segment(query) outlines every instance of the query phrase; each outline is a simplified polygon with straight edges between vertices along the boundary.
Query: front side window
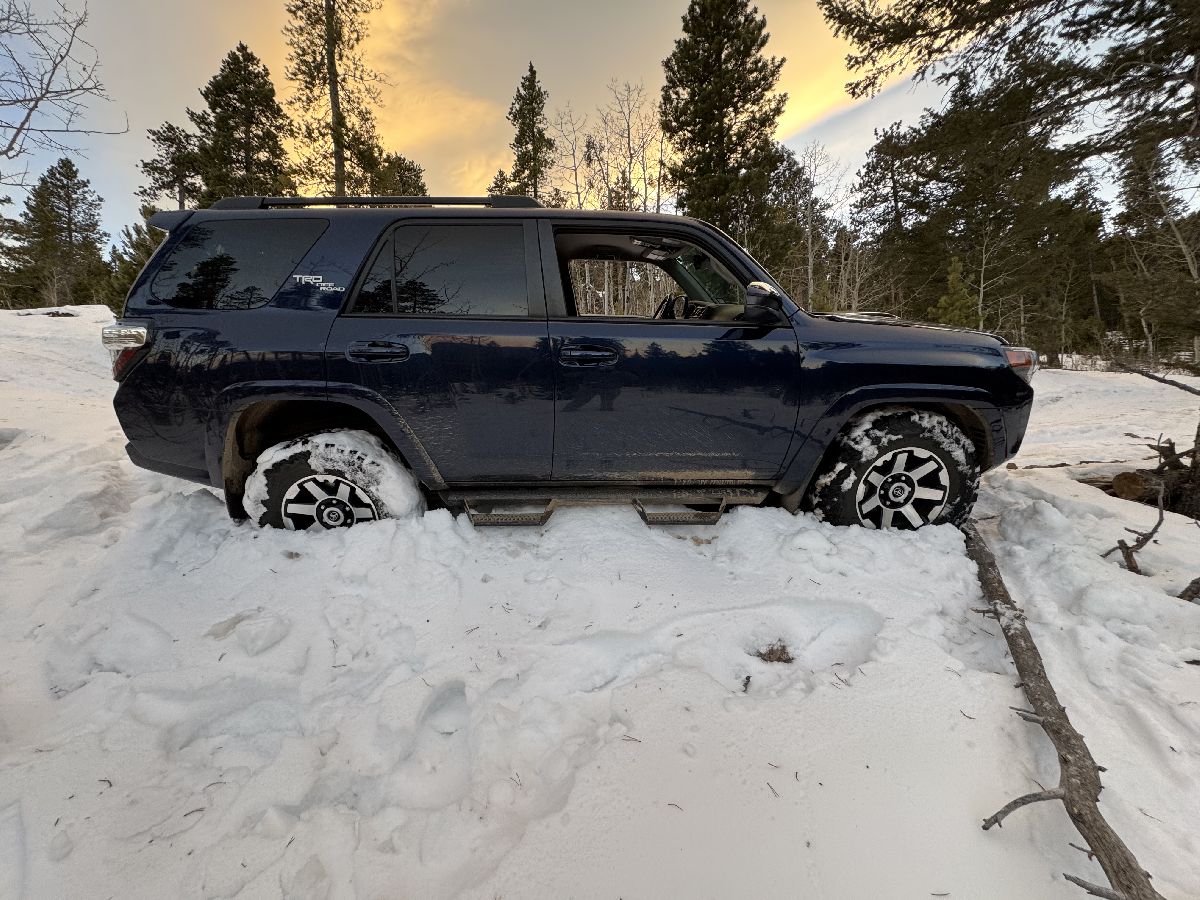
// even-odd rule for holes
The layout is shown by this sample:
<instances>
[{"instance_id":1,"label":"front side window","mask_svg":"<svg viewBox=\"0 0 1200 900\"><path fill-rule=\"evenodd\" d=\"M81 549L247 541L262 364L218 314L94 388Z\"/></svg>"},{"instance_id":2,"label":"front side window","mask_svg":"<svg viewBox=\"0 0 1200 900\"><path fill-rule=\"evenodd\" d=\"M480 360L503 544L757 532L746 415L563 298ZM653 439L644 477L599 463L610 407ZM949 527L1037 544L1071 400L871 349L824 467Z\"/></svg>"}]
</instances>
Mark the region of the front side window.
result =
<instances>
[{"instance_id":1,"label":"front side window","mask_svg":"<svg viewBox=\"0 0 1200 900\"><path fill-rule=\"evenodd\" d=\"M272 299L328 225L325 219L263 219L219 220L196 223L190 228L168 253L153 280L151 290L155 298L173 307L189 309L246 309L264 305Z\"/></svg>"},{"instance_id":2,"label":"front side window","mask_svg":"<svg viewBox=\"0 0 1200 900\"><path fill-rule=\"evenodd\" d=\"M529 312L525 257L524 228L520 225L409 225L396 228L381 250L359 290L352 311L357 314L415 316L496 317L527 316Z\"/></svg>"},{"instance_id":3,"label":"front side window","mask_svg":"<svg viewBox=\"0 0 1200 900\"><path fill-rule=\"evenodd\" d=\"M556 248L560 262L569 315L668 320L732 320L745 313L745 289L718 259L699 246L675 238L632 234L603 233L589 234L565 231L556 235Z\"/></svg>"}]
</instances>

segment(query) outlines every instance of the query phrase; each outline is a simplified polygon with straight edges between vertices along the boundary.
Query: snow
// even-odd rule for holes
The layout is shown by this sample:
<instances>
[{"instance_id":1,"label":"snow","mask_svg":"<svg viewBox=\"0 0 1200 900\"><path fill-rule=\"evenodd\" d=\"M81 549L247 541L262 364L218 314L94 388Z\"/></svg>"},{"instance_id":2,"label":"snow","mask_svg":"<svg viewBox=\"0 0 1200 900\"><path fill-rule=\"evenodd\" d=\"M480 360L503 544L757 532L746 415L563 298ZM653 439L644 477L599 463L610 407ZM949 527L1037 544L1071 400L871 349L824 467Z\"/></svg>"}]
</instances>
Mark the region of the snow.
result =
<instances>
[{"instance_id":1,"label":"snow","mask_svg":"<svg viewBox=\"0 0 1200 900\"><path fill-rule=\"evenodd\" d=\"M477 529L441 510L329 533L264 531L231 522L213 491L132 467L110 405L113 386L98 338L103 308L77 308L78 318L0 316L0 520L0 897L868 897L1061 898L1081 896L1061 872L1104 883L1060 805L1035 804L985 834L980 820L1057 772L1050 742L1008 709L1023 702L996 626L970 610L983 604L959 532L946 526L905 534L836 527L776 509L737 509L716 526L646 529L631 508L563 508L541 529ZM1200 667L1200 608L1173 597L1200 569L1200 528L1174 514L1139 559L1148 575L1136 577L1099 555L1129 528L1152 525L1156 511L1113 499L1059 469L999 469L984 477L978 515L1072 718L1106 769L1101 807L1170 899L1200 896ZM1176 390L1131 375L1043 371L1034 376L1039 398L1020 465L1140 458L1160 431L1185 443L1195 429L1196 404ZM766 663L752 654L782 639L794 663Z\"/></svg>"}]
</instances>

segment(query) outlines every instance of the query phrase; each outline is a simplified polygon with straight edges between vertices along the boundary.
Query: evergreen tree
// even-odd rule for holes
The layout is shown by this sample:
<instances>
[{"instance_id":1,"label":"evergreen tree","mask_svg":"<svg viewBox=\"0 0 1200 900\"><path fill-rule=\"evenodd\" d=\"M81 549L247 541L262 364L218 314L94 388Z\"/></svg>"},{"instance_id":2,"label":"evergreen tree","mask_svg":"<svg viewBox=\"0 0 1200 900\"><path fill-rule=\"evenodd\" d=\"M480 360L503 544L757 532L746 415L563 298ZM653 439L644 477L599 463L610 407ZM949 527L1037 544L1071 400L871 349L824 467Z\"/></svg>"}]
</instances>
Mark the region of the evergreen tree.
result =
<instances>
[{"instance_id":1,"label":"evergreen tree","mask_svg":"<svg viewBox=\"0 0 1200 900\"><path fill-rule=\"evenodd\" d=\"M514 189L507 172L503 169L499 169L486 190L487 194L492 195L509 195L513 193Z\"/></svg>"},{"instance_id":2,"label":"evergreen tree","mask_svg":"<svg viewBox=\"0 0 1200 900\"><path fill-rule=\"evenodd\" d=\"M140 210L141 221L122 229L120 243L112 248L109 258L110 276L107 283L103 301L119 315L123 309L126 296L144 267L165 237L165 233L149 227L147 221L157 211L153 206L143 205Z\"/></svg>"},{"instance_id":3,"label":"evergreen tree","mask_svg":"<svg viewBox=\"0 0 1200 900\"><path fill-rule=\"evenodd\" d=\"M100 249L109 237L100 228L101 201L70 159L63 158L49 168L30 191L19 219L11 223L13 279L10 300L12 306L52 306L103 302L109 271Z\"/></svg>"},{"instance_id":4,"label":"evergreen tree","mask_svg":"<svg viewBox=\"0 0 1200 900\"><path fill-rule=\"evenodd\" d=\"M289 49L286 76L294 82L295 92L291 102L297 121L300 181L314 189L342 197L353 187L355 148L378 143L372 108L380 102L380 75L366 66L360 48L368 33L368 15L381 7L380 0L288 0L285 7L290 20L283 30Z\"/></svg>"},{"instance_id":5,"label":"evergreen tree","mask_svg":"<svg viewBox=\"0 0 1200 900\"><path fill-rule=\"evenodd\" d=\"M780 163L773 135L787 96L774 91L784 60L762 55L769 38L765 20L747 0L691 0L683 19L683 36L675 42L674 52L663 62L665 74L661 108L662 127L679 153L668 172L678 189L681 209L730 232L754 249L759 237L772 173Z\"/></svg>"},{"instance_id":6,"label":"evergreen tree","mask_svg":"<svg viewBox=\"0 0 1200 900\"><path fill-rule=\"evenodd\" d=\"M1011 49L1045 45L1060 65L1043 72L1032 114L1040 121L1068 131L1083 121L1088 127L1083 143L1091 152L1109 152L1146 144L1169 147L1193 164L1200 163L1200 130L1196 126L1196 111L1200 103L1200 85L1195 76L1197 36L1200 32L1200 4L1175 0L926 0L897 0L886 5L862 0L817 0L836 35L850 39L855 49L848 61L862 76L847 87L853 96L865 96L880 90L891 77L916 69L918 75L970 77L984 85L1011 70Z\"/></svg>"},{"instance_id":7,"label":"evergreen tree","mask_svg":"<svg viewBox=\"0 0 1200 900\"><path fill-rule=\"evenodd\" d=\"M200 179L200 167L196 136L178 126L167 122L157 129L148 129L148 135L155 149L155 157L140 162L139 166L148 183L139 190L138 195L146 202L151 204L162 197L170 197L179 209L184 209L199 197L203 189Z\"/></svg>"},{"instance_id":8,"label":"evergreen tree","mask_svg":"<svg viewBox=\"0 0 1200 900\"><path fill-rule=\"evenodd\" d=\"M960 327L973 327L976 323L975 303L962 278L963 268L961 260L957 257L952 257L949 264L946 286L946 293L939 297L936 306L930 309L928 315L930 320L946 325Z\"/></svg>"},{"instance_id":9,"label":"evergreen tree","mask_svg":"<svg viewBox=\"0 0 1200 900\"><path fill-rule=\"evenodd\" d=\"M549 136L545 105L550 94L539 82L532 60L514 96L507 117L516 130L510 147L515 155L510 179L510 192L540 200L548 191L548 178L554 162L555 141Z\"/></svg>"},{"instance_id":10,"label":"evergreen tree","mask_svg":"<svg viewBox=\"0 0 1200 900\"><path fill-rule=\"evenodd\" d=\"M204 185L200 198L201 205L208 205L223 196L277 195L294 193L295 187L288 170L283 140L290 132L290 122L276 99L276 92L268 69L244 43L239 43L224 59L218 71L200 92L207 106L199 112L188 111L188 115L198 132L196 157L198 170Z\"/></svg>"},{"instance_id":11,"label":"evergreen tree","mask_svg":"<svg viewBox=\"0 0 1200 900\"><path fill-rule=\"evenodd\" d=\"M353 170L359 174L351 183L350 188L354 193L371 196L424 196L429 192L424 179L424 169L420 165L398 153L388 153L376 143L352 147Z\"/></svg>"}]
</instances>

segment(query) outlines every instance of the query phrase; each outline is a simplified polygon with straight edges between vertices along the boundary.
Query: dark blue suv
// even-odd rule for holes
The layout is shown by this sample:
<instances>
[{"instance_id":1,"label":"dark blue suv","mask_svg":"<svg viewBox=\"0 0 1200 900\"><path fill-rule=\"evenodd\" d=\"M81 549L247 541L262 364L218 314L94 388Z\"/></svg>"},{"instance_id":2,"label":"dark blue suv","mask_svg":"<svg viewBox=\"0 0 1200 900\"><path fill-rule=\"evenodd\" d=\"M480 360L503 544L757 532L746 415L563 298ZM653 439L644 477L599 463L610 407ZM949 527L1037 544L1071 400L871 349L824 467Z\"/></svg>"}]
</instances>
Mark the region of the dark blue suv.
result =
<instances>
[{"instance_id":1,"label":"dark blue suv","mask_svg":"<svg viewBox=\"0 0 1200 900\"><path fill-rule=\"evenodd\" d=\"M468 513L477 524L538 524L562 502L632 502L649 524L714 522L731 504L771 504L813 511L833 523L906 528L967 518L981 473L1017 453L1029 415L1036 355L993 336L865 314L811 314L798 309L766 271L729 237L701 221L670 215L547 209L526 198L381 198L229 198L206 210L158 213L151 223L170 233L129 292L123 318L104 332L119 383L114 404L136 465L223 489L230 515L280 527L339 527L432 504Z\"/></svg>"}]
</instances>

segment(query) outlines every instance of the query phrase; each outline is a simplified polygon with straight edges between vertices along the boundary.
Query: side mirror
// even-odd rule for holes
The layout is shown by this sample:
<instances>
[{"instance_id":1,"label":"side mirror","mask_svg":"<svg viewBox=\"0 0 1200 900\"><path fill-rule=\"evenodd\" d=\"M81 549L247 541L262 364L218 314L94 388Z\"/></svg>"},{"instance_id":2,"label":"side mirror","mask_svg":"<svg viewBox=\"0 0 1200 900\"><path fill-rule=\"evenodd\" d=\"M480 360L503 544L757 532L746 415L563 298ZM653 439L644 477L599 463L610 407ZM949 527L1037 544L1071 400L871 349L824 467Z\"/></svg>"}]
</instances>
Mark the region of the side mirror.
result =
<instances>
[{"instance_id":1,"label":"side mirror","mask_svg":"<svg viewBox=\"0 0 1200 900\"><path fill-rule=\"evenodd\" d=\"M778 291L768 283L760 281L753 281L748 284L746 290L746 307L751 308L764 308L777 312L781 312L783 307L781 297Z\"/></svg>"}]
</instances>

